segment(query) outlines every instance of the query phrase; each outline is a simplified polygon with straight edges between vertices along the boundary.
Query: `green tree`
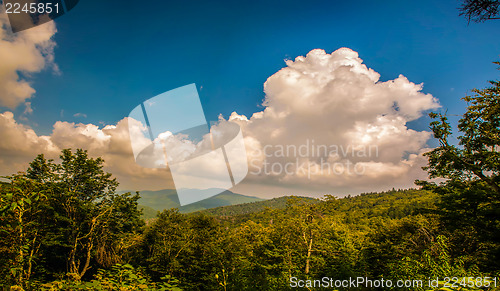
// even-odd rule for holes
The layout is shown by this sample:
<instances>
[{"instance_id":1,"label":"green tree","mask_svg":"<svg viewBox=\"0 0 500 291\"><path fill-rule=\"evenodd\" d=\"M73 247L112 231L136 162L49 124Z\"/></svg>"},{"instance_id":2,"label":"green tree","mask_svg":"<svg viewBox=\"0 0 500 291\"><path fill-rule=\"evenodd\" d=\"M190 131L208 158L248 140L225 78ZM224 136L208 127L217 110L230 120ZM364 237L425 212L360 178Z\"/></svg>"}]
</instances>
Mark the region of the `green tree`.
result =
<instances>
[{"instance_id":1,"label":"green tree","mask_svg":"<svg viewBox=\"0 0 500 291\"><path fill-rule=\"evenodd\" d=\"M166 275L180 274L183 267L180 262L181 257L187 252L194 238L194 236L187 222L186 215L179 213L177 209L165 210L157 215L157 219L150 225L147 228L140 243L141 255L141 259L156 278Z\"/></svg>"},{"instance_id":2,"label":"green tree","mask_svg":"<svg viewBox=\"0 0 500 291\"><path fill-rule=\"evenodd\" d=\"M484 254L490 264L497 261L500 256L500 156L500 81L489 81L492 86L481 90L475 89L472 96L467 96L463 98L468 104L467 110L458 123L458 128L461 134L458 138L458 145L454 145L450 140L452 133L452 128L445 115L431 112L430 117L435 119L430 125L435 137L440 143L438 147L425 154L428 158L428 166L423 168L428 171L430 178L443 178L444 182L437 184L417 180L418 184L441 194L441 208L445 224L454 230L462 230L462 239L471 241L469 251L474 252L479 249L486 249L488 254ZM498 263L494 263L491 267L498 268Z\"/></svg>"},{"instance_id":3,"label":"green tree","mask_svg":"<svg viewBox=\"0 0 500 291\"><path fill-rule=\"evenodd\" d=\"M43 234L43 239L40 251L45 267L41 272L49 275L64 272L72 273L81 278L91 269L93 263L106 267L113 265L120 262L122 250L126 245L127 237L140 229L143 223L140 217L141 212L137 208L138 193L133 196L129 193L123 194L116 194L117 181L110 174L103 171L103 160L99 158L94 159L89 157L86 151L79 149L74 153L68 149L64 149L60 157L62 163L56 163L52 160L47 160L43 155L39 155L30 165L26 174L22 174L22 179L41 185L46 192L45 202L38 205L44 214L37 219L39 224L43 226L40 230Z\"/></svg>"},{"instance_id":4,"label":"green tree","mask_svg":"<svg viewBox=\"0 0 500 291\"><path fill-rule=\"evenodd\" d=\"M22 287L26 286L33 272L33 266L38 255L41 244L41 229L40 219L42 212L40 207L38 207L41 201L46 199L40 184L28 179L21 174L4 177L11 182L2 185L0 189L0 242L2 258L2 274L5 281L2 283L13 284Z\"/></svg>"}]
</instances>

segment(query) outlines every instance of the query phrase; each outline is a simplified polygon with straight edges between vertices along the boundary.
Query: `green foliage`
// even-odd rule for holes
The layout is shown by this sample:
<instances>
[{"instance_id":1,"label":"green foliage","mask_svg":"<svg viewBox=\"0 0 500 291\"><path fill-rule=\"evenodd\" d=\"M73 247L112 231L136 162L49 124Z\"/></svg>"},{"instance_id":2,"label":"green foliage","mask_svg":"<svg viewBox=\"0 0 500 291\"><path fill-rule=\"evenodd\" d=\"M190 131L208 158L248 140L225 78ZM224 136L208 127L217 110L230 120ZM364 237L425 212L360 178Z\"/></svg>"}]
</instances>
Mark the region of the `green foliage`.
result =
<instances>
[{"instance_id":1,"label":"green foliage","mask_svg":"<svg viewBox=\"0 0 500 291\"><path fill-rule=\"evenodd\" d=\"M361 276L376 278L380 276L398 278L415 276L423 278L432 274L460 271L460 274L476 274L475 269L449 254L445 236L440 234L440 222L434 213L437 197L433 192L422 190L394 190L381 193L369 193L358 196L339 199L330 196L322 201L291 197L283 208L265 208L258 212L248 213L245 208L230 206L222 210L214 209L211 213L225 213L222 217L212 214L212 218L199 214L182 214L174 210L164 211L146 229L141 245L140 261L147 261L146 268L152 272L153 278L168 274L180 279L187 290L287 290L291 275L303 280L326 277L338 279ZM435 273L429 273L429 268L435 268ZM228 210L236 215L227 216ZM439 252L439 247L447 252Z\"/></svg>"},{"instance_id":2,"label":"green foliage","mask_svg":"<svg viewBox=\"0 0 500 291\"><path fill-rule=\"evenodd\" d=\"M158 214L159 211L156 210L148 206L138 205L138 210L139 208L142 212L141 217L144 221L148 221L155 218Z\"/></svg>"},{"instance_id":3,"label":"green foliage","mask_svg":"<svg viewBox=\"0 0 500 291\"><path fill-rule=\"evenodd\" d=\"M176 290L180 288L188 290L288 290L291 276L304 280L328 277L341 280L356 277L406 279L427 278L431 276L488 276L479 272L477 267L461 257L456 257L452 251L456 246L441 228L439 218L433 213L437 197L433 192L422 190L395 190L381 193L371 193L338 199L330 195L321 200L314 200L295 197L287 198L286 206L279 208L264 207L258 212L219 216L205 213L183 214L174 209L161 212L158 217L146 226L143 233L120 233L120 229L132 231L134 223L130 224L125 213L137 213L137 204L126 203L131 195L124 195L115 201L116 221L108 220L99 237L112 237L122 242L115 244L106 243L110 249L121 252L117 263L105 264L98 251L92 253L92 261L99 269L82 278L78 273L60 272L59 279L49 281L42 276L33 276L24 285L24 289L39 290ZM51 259L43 250L39 255ZM96 244L101 244L101 238L96 238ZM51 260L38 260L45 264ZM38 186L47 184L38 182Z\"/></svg>"},{"instance_id":4,"label":"green foliage","mask_svg":"<svg viewBox=\"0 0 500 291\"><path fill-rule=\"evenodd\" d=\"M27 281L29 281L33 271L33 266L38 256L41 241L40 230L40 219L43 214L40 207L38 205L45 202L47 198L41 185L20 175L14 175L10 177L11 184L6 183L1 186L0 207L0 252L2 256L0 260L1 264L9 267L0 269L0 273L6 282L10 282L19 286L25 286Z\"/></svg>"},{"instance_id":5,"label":"green foliage","mask_svg":"<svg viewBox=\"0 0 500 291\"><path fill-rule=\"evenodd\" d=\"M467 110L458 123L458 129L461 134L458 138L458 145L454 145L450 140L452 129L445 115L431 112L430 117L436 119L430 124L435 137L441 145L428 153L429 163L425 168L429 173L430 178L441 178L445 180L439 184L422 181L416 181L425 188L440 194L441 200L439 204L443 224L452 235L451 239L455 245L463 245L461 252L468 256L466 260L471 261L490 271L497 270L500 266L500 154L498 150L500 146L500 81L490 81L491 87L480 90L473 90L474 95L463 98L468 104Z\"/></svg>"},{"instance_id":6,"label":"green foliage","mask_svg":"<svg viewBox=\"0 0 500 291\"><path fill-rule=\"evenodd\" d=\"M86 151L78 150L74 153L69 150L63 150L60 163L55 163L51 160L47 160L40 154L30 165L27 172L5 177L10 182L0 184L0 273L0 283L7 287L13 285L29 289L33 281L47 281L61 273L70 273L77 274L78 278L84 277L93 266L109 267L127 258L123 251L129 247L129 241L139 231L143 224L137 206L138 194L134 195L127 193L119 195L115 193L118 182L102 170L104 160L89 158Z\"/></svg>"},{"instance_id":7,"label":"green foliage","mask_svg":"<svg viewBox=\"0 0 500 291\"><path fill-rule=\"evenodd\" d=\"M446 236L440 235L428 243L420 257L406 256L392 268L391 266L392 271L390 277L397 279L408 280L420 280L425 281L431 278L436 278L455 277L459 278L468 277L486 277L475 268L472 268L468 270L465 269L463 261L460 258L452 259L449 253L449 249ZM420 288L420 290L424 290L427 288ZM442 282L440 282L442 287Z\"/></svg>"},{"instance_id":8,"label":"green foliage","mask_svg":"<svg viewBox=\"0 0 500 291\"><path fill-rule=\"evenodd\" d=\"M165 291L169 290L174 291L181 291L182 289L177 286L179 282L178 280L169 276L165 276L161 278L162 282L151 282L150 278L146 275L142 269L136 269L132 266L128 264L123 265L119 264L115 264L111 269L107 270L100 269L95 276L95 278L89 282L82 282L78 280L78 274L68 274L67 279L39 285L38 289L47 291L58 290L137 290L160 291Z\"/></svg>"},{"instance_id":9,"label":"green foliage","mask_svg":"<svg viewBox=\"0 0 500 291\"><path fill-rule=\"evenodd\" d=\"M245 215L263 211L268 208L277 209L282 209L286 208L288 201L289 197L285 196L285 197L274 198L272 199L261 201L247 203L243 203L235 205L219 207L209 209L201 211L201 212L212 215L221 216L226 216ZM299 197L300 200L307 201L307 203L319 203L319 200L317 199L306 197Z\"/></svg>"}]
</instances>

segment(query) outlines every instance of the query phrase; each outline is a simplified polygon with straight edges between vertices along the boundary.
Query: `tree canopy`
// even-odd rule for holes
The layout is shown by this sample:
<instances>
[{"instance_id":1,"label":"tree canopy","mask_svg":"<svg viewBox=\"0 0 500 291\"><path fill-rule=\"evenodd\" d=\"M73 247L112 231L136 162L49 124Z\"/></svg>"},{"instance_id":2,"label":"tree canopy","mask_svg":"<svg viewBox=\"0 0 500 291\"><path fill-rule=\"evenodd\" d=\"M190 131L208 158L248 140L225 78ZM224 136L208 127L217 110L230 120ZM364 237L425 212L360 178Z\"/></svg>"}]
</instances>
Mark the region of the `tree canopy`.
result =
<instances>
[{"instance_id":1,"label":"tree canopy","mask_svg":"<svg viewBox=\"0 0 500 291\"><path fill-rule=\"evenodd\" d=\"M460 15L465 16L469 21L478 22L483 22L487 20L496 19L500 19L498 16L500 12L500 0L464 0L460 8Z\"/></svg>"},{"instance_id":2,"label":"tree canopy","mask_svg":"<svg viewBox=\"0 0 500 291\"><path fill-rule=\"evenodd\" d=\"M458 138L458 145L451 142L452 128L445 114L431 113L430 117L435 120L430 124L435 137L440 145L426 154L430 164L425 168L429 173L430 178L440 178L445 180L438 184L434 182L416 181L427 189L441 194L440 210L446 226L464 239L469 239L470 246L467 251L474 252L481 249L486 263L493 268L498 268L500 259L500 152L500 81L490 81L491 87L472 90L473 95L462 98L468 103L467 111L459 121L458 129L461 134Z\"/></svg>"}]
</instances>

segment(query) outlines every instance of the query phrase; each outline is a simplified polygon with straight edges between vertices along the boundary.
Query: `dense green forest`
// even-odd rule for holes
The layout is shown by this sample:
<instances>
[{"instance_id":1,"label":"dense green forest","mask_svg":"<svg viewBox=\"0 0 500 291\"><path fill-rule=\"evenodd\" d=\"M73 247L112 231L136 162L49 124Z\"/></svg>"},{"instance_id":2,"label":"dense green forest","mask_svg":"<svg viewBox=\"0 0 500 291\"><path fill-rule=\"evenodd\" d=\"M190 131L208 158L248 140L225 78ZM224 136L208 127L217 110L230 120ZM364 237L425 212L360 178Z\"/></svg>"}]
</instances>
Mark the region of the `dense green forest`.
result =
<instances>
[{"instance_id":1,"label":"dense green forest","mask_svg":"<svg viewBox=\"0 0 500 291\"><path fill-rule=\"evenodd\" d=\"M127 193L115 196L110 193L100 196L99 202L91 202L91 198L73 199L73 194L57 195L49 188L43 189L48 182L36 183L26 177L16 176L11 184L4 184L2 190L14 192L12 198L18 203L12 217L4 216L11 225L2 224L2 284L22 286L26 289L41 290L126 290L264 290L289 290L291 276L301 279L330 277L340 280L356 277L382 278L402 280L425 280L429 277L460 276L491 277L490 269L480 270L489 257L477 257L477 248L467 253L462 252L462 240L468 235L448 232L441 227L436 204L438 197L434 192L423 190L396 190L380 193L370 193L338 199L330 195L321 200L298 197L283 197L271 200L223 207L183 215L176 209L165 210L146 225L139 219L140 212L136 210L138 196ZM65 155L75 162L93 163L82 150L73 155L68 150ZM26 176L31 177L44 166L34 170L37 165L51 164L39 157L32 165ZM80 177L83 184L90 178L73 173L72 178Z\"/></svg>"},{"instance_id":2,"label":"dense green forest","mask_svg":"<svg viewBox=\"0 0 500 291\"><path fill-rule=\"evenodd\" d=\"M57 162L40 155L31 162L26 172L8 176L0 185L0 283L5 290L285 290L296 287L317 291L330 282L329 289L350 290L362 289L427 290L499 290L500 252L500 97L500 82L491 82L492 87L473 91L473 96L467 96L468 108L458 125L461 135L457 146L449 140L452 130L445 114L430 113L434 120L430 125L439 145L426 154L429 163L425 170L440 182L416 181L420 189L399 190L350 196L340 199L328 194L321 199L289 197L186 213L174 208L165 210L146 222L141 218L140 193L121 193L116 191L118 184L111 174L104 172L102 158L90 158L85 150L64 150ZM353 286L353 279L364 280L364 284ZM155 210L148 208L149 216Z\"/></svg>"}]
</instances>

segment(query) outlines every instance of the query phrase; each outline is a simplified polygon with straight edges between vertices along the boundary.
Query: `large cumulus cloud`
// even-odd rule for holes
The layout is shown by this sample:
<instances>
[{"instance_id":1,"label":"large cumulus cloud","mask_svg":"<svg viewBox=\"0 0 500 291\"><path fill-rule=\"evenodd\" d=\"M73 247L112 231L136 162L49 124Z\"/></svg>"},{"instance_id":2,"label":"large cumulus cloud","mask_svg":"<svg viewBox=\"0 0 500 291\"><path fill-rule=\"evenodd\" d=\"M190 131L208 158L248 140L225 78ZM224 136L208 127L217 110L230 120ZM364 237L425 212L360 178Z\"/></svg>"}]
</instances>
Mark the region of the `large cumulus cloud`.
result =
<instances>
[{"instance_id":1,"label":"large cumulus cloud","mask_svg":"<svg viewBox=\"0 0 500 291\"><path fill-rule=\"evenodd\" d=\"M422 178L426 175L419 168L426 163L421 155L430 136L429 132L412 130L407 127L407 122L420 118L425 111L439 107L437 100L429 94L422 93L423 85L412 83L402 75L392 81L380 82L380 74L366 66L356 52L345 47L328 54L323 50L317 49L295 59L286 61L287 66L267 79L264 85L265 99L263 103L265 109L249 118L233 112L229 120L240 124L244 130L251 171L247 181L257 184L300 186L307 186L323 192L357 192L394 187L412 187L414 178ZM292 151L282 154L285 147L297 148L301 146L310 148L307 154L297 154ZM319 153L311 151L326 147L328 151ZM321 163L329 164L332 168L321 167ZM283 168L288 162L289 167L286 173ZM268 172L262 171L263 167L267 167Z\"/></svg>"}]
</instances>

